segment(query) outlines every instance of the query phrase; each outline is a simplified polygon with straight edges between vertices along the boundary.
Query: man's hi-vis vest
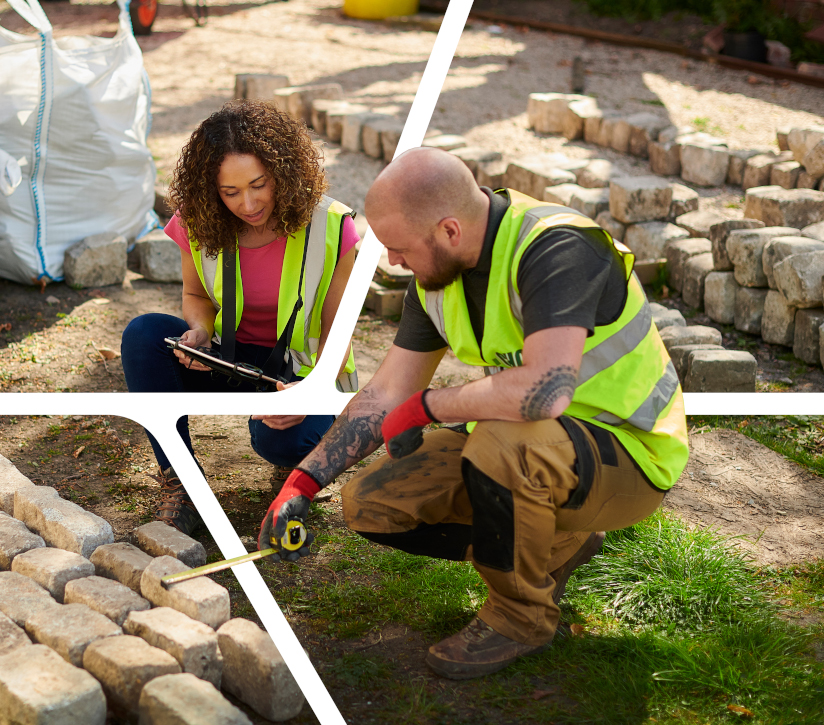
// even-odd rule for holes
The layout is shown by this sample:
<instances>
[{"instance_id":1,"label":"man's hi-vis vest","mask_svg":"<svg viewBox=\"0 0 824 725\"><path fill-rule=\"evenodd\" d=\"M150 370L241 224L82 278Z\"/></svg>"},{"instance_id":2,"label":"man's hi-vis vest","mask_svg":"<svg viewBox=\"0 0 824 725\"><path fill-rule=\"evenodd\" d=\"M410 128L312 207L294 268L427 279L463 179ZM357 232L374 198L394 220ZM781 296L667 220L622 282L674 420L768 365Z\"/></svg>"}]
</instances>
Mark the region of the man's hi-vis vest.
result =
<instances>
[{"instance_id":1,"label":"man's hi-vis vest","mask_svg":"<svg viewBox=\"0 0 824 725\"><path fill-rule=\"evenodd\" d=\"M652 321L652 315L640 282L632 272L634 257L626 247L613 241L623 258L628 282L627 300L619 319L608 325L598 326L586 341L575 392L565 415L587 421L613 433L656 487L666 491L674 484L686 464L688 447L683 398L675 369ZM426 312L459 359L471 365L484 366L488 375L522 364L523 336L522 310L517 281L518 267L526 249L540 234L553 227L599 228L592 220L576 211L559 205L540 202L513 190L507 190L511 204L499 228L494 244L485 311L485 326L480 348L473 332L460 276L442 291L426 292L418 286L418 293Z\"/></svg>"},{"instance_id":2,"label":"man's hi-vis vest","mask_svg":"<svg viewBox=\"0 0 824 725\"><path fill-rule=\"evenodd\" d=\"M315 367L321 331L321 314L324 301L338 260L343 222L345 216L353 216L352 210L339 202L325 196L314 211L310 224L305 228L289 236L286 245L279 291L277 314L277 336L282 334L296 304L307 229L309 230L302 294L304 305L298 313L289 347L292 355L295 374L303 378ZM219 343L223 325L222 314L223 263L221 251L216 259L201 254L194 239L190 239L190 247L200 280L217 310L215 322L215 338ZM337 388L343 392L356 392L358 385L353 354L351 350L344 371L336 381ZM239 255L236 255L236 330L243 310L243 293Z\"/></svg>"}]
</instances>

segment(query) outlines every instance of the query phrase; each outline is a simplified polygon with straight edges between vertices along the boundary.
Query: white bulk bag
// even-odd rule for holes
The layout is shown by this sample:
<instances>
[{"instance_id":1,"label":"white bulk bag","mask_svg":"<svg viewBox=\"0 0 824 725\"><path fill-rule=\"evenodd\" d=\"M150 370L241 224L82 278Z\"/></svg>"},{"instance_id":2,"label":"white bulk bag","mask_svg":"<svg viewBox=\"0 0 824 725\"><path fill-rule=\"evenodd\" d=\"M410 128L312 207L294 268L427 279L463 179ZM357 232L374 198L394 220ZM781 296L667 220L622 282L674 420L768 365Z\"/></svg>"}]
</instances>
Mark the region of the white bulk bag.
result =
<instances>
[{"instance_id":1,"label":"white bulk bag","mask_svg":"<svg viewBox=\"0 0 824 725\"><path fill-rule=\"evenodd\" d=\"M0 276L24 283L62 279L64 251L87 236L113 231L133 240L158 224L153 208L156 170L146 140L150 123L150 91L140 49L133 35L126 0L120 0L119 30L112 39L87 36L53 38L51 24L37 0L7 0L13 9L38 30L38 35L23 35L0 28L0 147L17 161L22 171L22 182L10 196L0 195Z\"/></svg>"}]
</instances>

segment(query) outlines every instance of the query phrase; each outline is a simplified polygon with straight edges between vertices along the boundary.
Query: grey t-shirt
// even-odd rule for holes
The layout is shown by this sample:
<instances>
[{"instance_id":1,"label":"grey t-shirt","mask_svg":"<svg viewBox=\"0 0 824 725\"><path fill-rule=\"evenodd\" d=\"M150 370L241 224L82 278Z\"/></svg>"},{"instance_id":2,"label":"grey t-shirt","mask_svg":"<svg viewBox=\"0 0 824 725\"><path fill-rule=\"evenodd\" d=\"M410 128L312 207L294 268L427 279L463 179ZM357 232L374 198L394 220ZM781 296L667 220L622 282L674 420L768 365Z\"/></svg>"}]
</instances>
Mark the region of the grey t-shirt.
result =
<instances>
[{"instance_id":1,"label":"grey t-shirt","mask_svg":"<svg viewBox=\"0 0 824 725\"><path fill-rule=\"evenodd\" d=\"M592 335L595 326L610 324L619 318L626 301L627 287L622 257L612 246L604 244L605 232L599 229L583 229L562 226L550 229L532 242L525 253L519 266L517 280L521 298L525 337L542 329L561 326L585 327ZM486 298L494 241L500 224L510 204L508 196L505 192L494 193L486 187L481 188L490 198L489 216L481 255L476 267L461 273L470 320L477 340L482 340ZM428 352L442 349L447 344L423 309L413 280L410 284L405 299L403 313L394 343L402 348L420 352Z\"/></svg>"}]
</instances>

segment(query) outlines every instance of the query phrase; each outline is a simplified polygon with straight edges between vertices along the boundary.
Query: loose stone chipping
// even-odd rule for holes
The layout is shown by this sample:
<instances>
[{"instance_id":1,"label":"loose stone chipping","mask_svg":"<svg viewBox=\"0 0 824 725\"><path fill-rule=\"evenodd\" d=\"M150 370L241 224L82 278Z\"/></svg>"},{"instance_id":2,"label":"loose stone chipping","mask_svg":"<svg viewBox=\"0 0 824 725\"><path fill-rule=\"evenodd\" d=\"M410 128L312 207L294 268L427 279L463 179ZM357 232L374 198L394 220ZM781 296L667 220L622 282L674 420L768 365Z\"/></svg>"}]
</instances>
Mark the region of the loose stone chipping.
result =
<instances>
[{"instance_id":1,"label":"loose stone chipping","mask_svg":"<svg viewBox=\"0 0 824 725\"><path fill-rule=\"evenodd\" d=\"M681 145L681 176L686 181L701 186L721 186L727 177L730 155L727 147L712 145L705 145L700 142L695 143L685 143Z\"/></svg>"},{"instance_id":2,"label":"loose stone chipping","mask_svg":"<svg viewBox=\"0 0 824 725\"><path fill-rule=\"evenodd\" d=\"M727 253L734 266L736 280L741 286L756 287L768 287L768 279L763 267L763 251L766 244L776 237L785 236L796 233L789 227L766 227L759 229L743 229L731 231L726 239L726 247Z\"/></svg>"},{"instance_id":3,"label":"loose stone chipping","mask_svg":"<svg viewBox=\"0 0 824 725\"><path fill-rule=\"evenodd\" d=\"M206 577L200 577L170 585L168 589L163 587L160 580L163 576L188 570L190 568L178 560L168 556L162 556L157 558L145 569L141 578L141 594L155 606L168 606L181 612L216 629L229 619L230 600L227 590Z\"/></svg>"},{"instance_id":4,"label":"loose stone chipping","mask_svg":"<svg viewBox=\"0 0 824 725\"><path fill-rule=\"evenodd\" d=\"M797 308L789 304L780 292L770 289L765 299L761 331L761 338L768 343L792 346L794 341L795 319Z\"/></svg>"},{"instance_id":5,"label":"loose stone chipping","mask_svg":"<svg viewBox=\"0 0 824 725\"><path fill-rule=\"evenodd\" d=\"M0 610L18 626L24 627L28 619L46 610L56 609L60 606L43 587L24 575L9 571L10 572L0 572Z\"/></svg>"},{"instance_id":6,"label":"loose stone chipping","mask_svg":"<svg viewBox=\"0 0 824 725\"><path fill-rule=\"evenodd\" d=\"M734 323L736 329L752 334L761 334L763 311L768 290L759 288L739 287L736 293Z\"/></svg>"},{"instance_id":7,"label":"loose stone chipping","mask_svg":"<svg viewBox=\"0 0 824 725\"><path fill-rule=\"evenodd\" d=\"M13 559L18 555L33 549L46 546L41 537L31 532L22 522L3 512L0 512L0 570L10 570Z\"/></svg>"},{"instance_id":8,"label":"loose stone chipping","mask_svg":"<svg viewBox=\"0 0 824 725\"><path fill-rule=\"evenodd\" d=\"M690 353L684 387L684 392L755 392L757 364L755 359L749 352L722 350L697 350Z\"/></svg>"},{"instance_id":9,"label":"loose stone chipping","mask_svg":"<svg viewBox=\"0 0 824 725\"><path fill-rule=\"evenodd\" d=\"M748 190L745 199L745 216L762 220L766 226L785 226L799 229L824 220L824 192L807 189L786 189L776 186L768 186Z\"/></svg>"},{"instance_id":10,"label":"loose stone chipping","mask_svg":"<svg viewBox=\"0 0 824 725\"><path fill-rule=\"evenodd\" d=\"M658 330L660 331L667 327L673 326L686 327L686 321L682 314L676 309L669 309L657 303L650 303L650 309L652 313L653 322Z\"/></svg>"},{"instance_id":11,"label":"loose stone chipping","mask_svg":"<svg viewBox=\"0 0 824 725\"><path fill-rule=\"evenodd\" d=\"M218 636L212 628L169 607L158 607L147 611L131 613L124 624L124 630L129 634L139 636L149 644L163 650L173 657L180 665L183 670L209 682L219 689L221 685L224 663L218 644Z\"/></svg>"},{"instance_id":12,"label":"loose stone chipping","mask_svg":"<svg viewBox=\"0 0 824 725\"><path fill-rule=\"evenodd\" d=\"M736 294L739 288L733 273L728 271L722 272L713 271L708 274L704 283L704 308L706 313L713 321L723 324L733 324L735 319L735 310Z\"/></svg>"},{"instance_id":13,"label":"loose stone chipping","mask_svg":"<svg viewBox=\"0 0 824 725\"><path fill-rule=\"evenodd\" d=\"M813 251L824 251L824 242L802 236L791 235L774 237L765 244L762 255L762 263L768 284L771 289L777 289L774 273L774 268L777 263L790 256Z\"/></svg>"},{"instance_id":14,"label":"loose stone chipping","mask_svg":"<svg viewBox=\"0 0 824 725\"><path fill-rule=\"evenodd\" d=\"M26 620L25 629L34 641L49 646L70 663L78 667L82 667L83 653L89 644L98 639L122 634L121 628L106 617L81 604L66 604L39 612Z\"/></svg>"},{"instance_id":15,"label":"loose stone chipping","mask_svg":"<svg viewBox=\"0 0 824 725\"><path fill-rule=\"evenodd\" d=\"M681 345L675 346L669 349L669 353L679 378L683 386L688 367L689 356L693 351L700 350L723 350L723 346L708 344L693 344L689 345Z\"/></svg>"},{"instance_id":16,"label":"loose stone chipping","mask_svg":"<svg viewBox=\"0 0 824 725\"><path fill-rule=\"evenodd\" d=\"M708 239L684 239L669 244L665 251L669 276L669 286L680 292L683 288L684 266L687 260L696 255L711 252L711 244Z\"/></svg>"},{"instance_id":17,"label":"loose stone chipping","mask_svg":"<svg viewBox=\"0 0 824 725\"><path fill-rule=\"evenodd\" d=\"M671 326L660 330L660 337L668 351L671 347L694 344L704 344L721 345L722 341L722 335L717 329L707 326L694 325L685 327L677 326Z\"/></svg>"},{"instance_id":18,"label":"loose stone chipping","mask_svg":"<svg viewBox=\"0 0 824 725\"><path fill-rule=\"evenodd\" d=\"M90 557L90 561L94 564L96 575L117 581L136 592L140 593L140 580L144 570L152 561L152 557L131 544L122 542L99 546Z\"/></svg>"},{"instance_id":19,"label":"loose stone chipping","mask_svg":"<svg viewBox=\"0 0 824 725\"><path fill-rule=\"evenodd\" d=\"M136 542L140 549L153 556L171 556L177 558L189 567L194 568L205 565L206 561L206 554L205 549L201 543L171 526L159 521L155 521L139 527L134 531Z\"/></svg>"},{"instance_id":20,"label":"loose stone chipping","mask_svg":"<svg viewBox=\"0 0 824 725\"><path fill-rule=\"evenodd\" d=\"M611 215L620 222L627 224L665 219L669 213L673 194L671 186L666 180L655 176L643 176L639 177L625 177L611 180L609 188L609 210Z\"/></svg>"},{"instance_id":21,"label":"loose stone chipping","mask_svg":"<svg viewBox=\"0 0 824 725\"><path fill-rule=\"evenodd\" d=\"M127 266L127 241L125 237L109 232L89 236L65 250L63 269L66 284L75 289L121 284L125 278Z\"/></svg>"},{"instance_id":22,"label":"loose stone chipping","mask_svg":"<svg viewBox=\"0 0 824 725\"><path fill-rule=\"evenodd\" d=\"M122 627L130 612L148 610L151 606L148 601L129 588L120 583L107 578L96 576L88 576L81 579L76 579L68 582L65 588L64 603L69 604L76 603L85 605L108 618L118 625Z\"/></svg>"},{"instance_id":23,"label":"loose stone chipping","mask_svg":"<svg viewBox=\"0 0 824 725\"><path fill-rule=\"evenodd\" d=\"M0 611L0 657L1 657L20 647L27 647L33 644L22 628L16 624L8 617Z\"/></svg>"},{"instance_id":24,"label":"loose stone chipping","mask_svg":"<svg viewBox=\"0 0 824 725\"><path fill-rule=\"evenodd\" d=\"M224 624L217 632L219 645L224 658L224 672L223 687L264 717L271 720L286 720L299 714L305 699L269 635L254 623L244 619L232 619Z\"/></svg>"},{"instance_id":25,"label":"loose stone chipping","mask_svg":"<svg viewBox=\"0 0 824 725\"><path fill-rule=\"evenodd\" d=\"M708 238L712 226L725 220L725 219L718 211L711 210L703 210L691 211L680 216L675 219L676 224L686 229L692 237L701 238Z\"/></svg>"},{"instance_id":26,"label":"loose stone chipping","mask_svg":"<svg viewBox=\"0 0 824 725\"><path fill-rule=\"evenodd\" d=\"M795 317L795 327L793 343L793 354L800 359L810 364L821 364L820 349L820 328L824 321L824 309L820 308L813 309L799 309Z\"/></svg>"},{"instance_id":27,"label":"loose stone chipping","mask_svg":"<svg viewBox=\"0 0 824 725\"><path fill-rule=\"evenodd\" d=\"M75 553L58 549L46 547L33 549L17 556L12 563L12 571L28 577L46 589L55 600L62 603L64 599L64 593L67 583L75 579L94 575L94 566L90 561Z\"/></svg>"},{"instance_id":28,"label":"loose stone chipping","mask_svg":"<svg viewBox=\"0 0 824 725\"><path fill-rule=\"evenodd\" d=\"M704 302L704 289L706 276L713 271L712 253L707 252L690 257L685 262L683 268L683 286L682 295L685 303L696 308L702 307Z\"/></svg>"},{"instance_id":29,"label":"loose stone chipping","mask_svg":"<svg viewBox=\"0 0 824 725\"><path fill-rule=\"evenodd\" d=\"M155 229L136 241L136 249L140 272L147 281L160 282L173 282L182 283L182 267L180 261L180 247L161 229Z\"/></svg>"},{"instance_id":30,"label":"loose stone chipping","mask_svg":"<svg viewBox=\"0 0 824 725\"><path fill-rule=\"evenodd\" d=\"M14 506L14 516L25 523L29 529L38 534L51 546L74 552L88 558L99 545L112 543L114 538L112 529L107 521L71 502L60 498L56 490L50 487L40 486L20 487L15 491Z\"/></svg>"},{"instance_id":31,"label":"loose stone chipping","mask_svg":"<svg viewBox=\"0 0 824 725\"><path fill-rule=\"evenodd\" d=\"M83 656L83 667L101 683L108 702L114 711L123 714L130 714L138 709L140 696L145 685L158 676L181 673L179 664L173 657L162 650L151 646L141 638L127 635L104 638L91 643L86 649Z\"/></svg>"},{"instance_id":32,"label":"loose stone chipping","mask_svg":"<svg viewBox=\"0 0 824 725\"><path fill-rule=\"evenodd\" d=\"M105 725L107 712L106 699L100 683L90 674L65 662L57 653L42 644L16 649L0 658L0 721L17 725Z\"/></svg>"},{"instance_id":33,"label":"loose stone chipping","mask_svg":"<svg viewBox=\"0 0 824 725\"><path fill-rule=\"evenodd\" d=\"M689 232L669 222L652 221L633 224L626 227L623 242L636 256L636 260L653 260L663 258L669 245L677 241L689 238Z\"/></svg>"},{"instance_id":34,"label":"loose stone chipping","mask_svg":"<svg viewBox=\"0 0 824 725\"><path fill-rule=\"evenodd\" d=\"M822 275L824 275L824 251L812 251L787 257L776 264L773 269L776 287L790 304L801 309L808 308L820 307L824 296L822 286Z\"/></svg>"},{"instance_id":35,"label":"loose stone chipping","mask_svg":"<svg viewBox=\"0 0 824 725\"><path fill-rule=\"evenodd\" d=\"M251 722L245 714L229 702L214 686L188 673L162 675L152 680L144 686L139 701L139 725L251 725Z\"/></svg>"}]
</instances>

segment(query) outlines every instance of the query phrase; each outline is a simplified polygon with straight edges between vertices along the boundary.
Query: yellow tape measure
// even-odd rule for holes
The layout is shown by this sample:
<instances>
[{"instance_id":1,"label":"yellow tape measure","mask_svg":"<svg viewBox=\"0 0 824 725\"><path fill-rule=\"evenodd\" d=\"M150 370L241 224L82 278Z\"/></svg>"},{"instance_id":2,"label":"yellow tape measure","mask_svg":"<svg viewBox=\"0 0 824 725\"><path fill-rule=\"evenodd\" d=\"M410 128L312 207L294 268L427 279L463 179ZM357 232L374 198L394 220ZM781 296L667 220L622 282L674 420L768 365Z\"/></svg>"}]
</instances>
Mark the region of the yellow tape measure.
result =
<instances>
[{"instance_id":1,"label":"yellow tape measure","mask_svg":"<svg viewBox=\"0 0 824 725\"><path fill-rule=\"evenodd\" d=\"M288 521L285 534L281 538L279 542L276 538L271 538L270 541L274 548L280 548L289 551L296 551L303 547L307 538L307 531L302 521L296 519L292 519Z\"/></svg>"}]
</instances>

